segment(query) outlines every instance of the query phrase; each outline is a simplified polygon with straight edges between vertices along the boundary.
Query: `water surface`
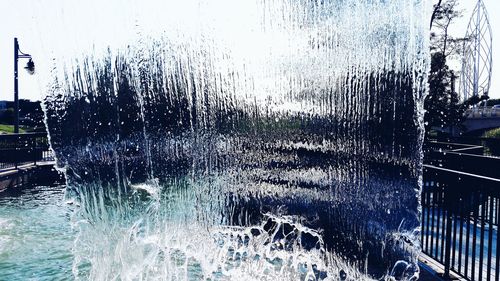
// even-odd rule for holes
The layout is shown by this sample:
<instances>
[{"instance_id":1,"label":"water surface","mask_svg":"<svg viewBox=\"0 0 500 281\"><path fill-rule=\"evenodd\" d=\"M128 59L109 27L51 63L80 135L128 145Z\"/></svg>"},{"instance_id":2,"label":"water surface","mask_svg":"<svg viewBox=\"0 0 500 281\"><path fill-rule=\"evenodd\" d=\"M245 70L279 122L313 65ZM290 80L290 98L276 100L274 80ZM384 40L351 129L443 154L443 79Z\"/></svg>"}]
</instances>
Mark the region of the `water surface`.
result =
<instances>
[{"instance_id":1,"label":"water surface","mask_svg":"<svg viewBox=\"0 0 500 281\"><path fill-rule=\"evenodd\" d=\"M60 186L56 187L38 186L24 189L18 193L0 194L0 280L65 280L72 279L71 267L73 258L71 250L74 238L74 234L69 223L70 207L64 200L64 188Z\"/></svg>"}]
</instances>

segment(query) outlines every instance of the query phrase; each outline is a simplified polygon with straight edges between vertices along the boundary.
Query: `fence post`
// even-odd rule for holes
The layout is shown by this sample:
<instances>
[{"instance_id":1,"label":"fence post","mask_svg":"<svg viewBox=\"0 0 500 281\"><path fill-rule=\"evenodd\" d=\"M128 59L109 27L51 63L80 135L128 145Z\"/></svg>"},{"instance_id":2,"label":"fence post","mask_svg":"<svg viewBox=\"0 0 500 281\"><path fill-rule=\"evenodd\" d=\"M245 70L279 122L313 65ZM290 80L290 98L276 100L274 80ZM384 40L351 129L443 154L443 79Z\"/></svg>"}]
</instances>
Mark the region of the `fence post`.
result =
<instances>
[{"instance_id":1,"label":"fence post","mask_svg":"<svg viewBox=\"0 0 500 281\"><path fill-rule=\"evenodd\" d=\"M34 161L34 165L36 166L37 162L37 153L36 149L37 145L36 146L37 142L37 136L35 135L32 140L32 144L33 148L32 148L34 159L33 157Z\"/></svg>"},{"instance_id":2,"label":"fence post","mask_svg":"<svg viewBox=\"0 0 500 281\"><path fill-rule=\"evenodd\" d=\"M451 257L452 234L452 224L453 220L452 209L452 199L449 197L454 197L445 192L444 205L446 212L446 219L445 242L445 250L444 267L444 271L443 278L450 279ZM449 186L447 185L443 187L445 189Z\"/></svg>"},{"instance_id":3,"label":"fence post","mask_svg":"<svg viewBox=\"0 0 500 281\"><path fill-rule=\"evenodd\" d=\"M20 136L16 135L14 143L14 150L16 154L18 153L18 149L19 137ZM14 157L15 170L16 169L18 168L18 161L17 157Z\"/></svg>"}]
</instances>

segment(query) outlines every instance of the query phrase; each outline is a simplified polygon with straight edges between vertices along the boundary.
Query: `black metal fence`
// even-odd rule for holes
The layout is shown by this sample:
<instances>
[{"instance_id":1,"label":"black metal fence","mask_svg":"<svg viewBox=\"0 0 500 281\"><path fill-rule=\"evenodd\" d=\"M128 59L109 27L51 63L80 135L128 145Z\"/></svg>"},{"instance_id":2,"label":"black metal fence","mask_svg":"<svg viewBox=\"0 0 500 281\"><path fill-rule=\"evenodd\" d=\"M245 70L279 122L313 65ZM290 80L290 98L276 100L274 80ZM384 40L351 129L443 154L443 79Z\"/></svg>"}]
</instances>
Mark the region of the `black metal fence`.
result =
<instances>
[{"instance_id":1,"label":"black metal fence","mask_svg":"<svg viewBox=\"0 0 500 281\"><path fill-rule=\"evenodd\" d=\"M497 238L499 234L500 200L500 179L493 178L434 166L426 165L424 169L424 183L422 195L422 222L421 235L422 249L424 253L444 265L446 277L452 271L468 280L500 280L500 246Z\"/></svg>"},{"instance_id":2,"label":"black metal fence","mask_svg":"<svg viewBox=\"0 0 500 281\"><path fill-rule=\"evenodd\" d=\"M0 170L3 170L29 164L37 164L37 162L50 161L54 160L51 150L50 152L47 134L43 133L27 133L23 134L8 134L0 135Z\"/></svg>"}]
</instances>

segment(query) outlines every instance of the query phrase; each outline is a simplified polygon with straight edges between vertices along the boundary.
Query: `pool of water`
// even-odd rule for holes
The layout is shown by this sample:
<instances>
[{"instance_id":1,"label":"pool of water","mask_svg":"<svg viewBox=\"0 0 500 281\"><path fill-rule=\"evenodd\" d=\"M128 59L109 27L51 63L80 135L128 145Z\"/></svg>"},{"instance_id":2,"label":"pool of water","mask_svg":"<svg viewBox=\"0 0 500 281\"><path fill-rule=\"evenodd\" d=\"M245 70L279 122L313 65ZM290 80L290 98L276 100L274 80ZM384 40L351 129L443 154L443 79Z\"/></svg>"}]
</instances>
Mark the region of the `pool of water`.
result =
<instances>
[{"instance_id":1,"label":"pool of water","mask_svg":"<svg viewBox=\"0 0 500 281\"><path fill-rule=\"evenodd\" d=\"M94 191L95 196L88 200L94 208L75 207L76 201L66 200L64 187L52 187L40 186L22 190L14 194L0 194L0 280L178 280L338 280L338 276L349 276L351 280L373 280L339 255L327 251L321 233L305 226L300 216L263 214L260 222L247 226L230 225L215 222L221 209L211 204L216 201L212 194L203 188L222 186L213 184L178 182L161 185L155 182L146 182L140 185L133 185L130 194L111 201L107 200L109 194L100 189ZM122 205L132 206L125 210Z\"/></svg>"},{"instance_id":2,"label":"pool of water","mask_svg":"<svg viewBox=\"0 0 500 281\"><path fill-rule=\"evenodd\" d=\"M38 186L24 189L19 192L7 194L0 194L0 280L66 280L73 279L72 270L72 247L75 236L70 223L71 206L64 202L64 187L59 186L55 187Z\"/></svg>"}]
</instances>

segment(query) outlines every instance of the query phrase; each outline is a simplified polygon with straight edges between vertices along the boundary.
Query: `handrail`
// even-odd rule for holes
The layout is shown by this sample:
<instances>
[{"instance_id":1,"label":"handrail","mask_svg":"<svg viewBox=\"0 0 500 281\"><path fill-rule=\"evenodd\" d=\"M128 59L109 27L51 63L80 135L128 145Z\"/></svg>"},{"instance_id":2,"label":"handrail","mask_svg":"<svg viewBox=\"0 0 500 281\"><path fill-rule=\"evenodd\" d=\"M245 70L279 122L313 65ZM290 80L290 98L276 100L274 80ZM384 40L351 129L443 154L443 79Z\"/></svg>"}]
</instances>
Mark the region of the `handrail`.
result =
<instances>
[{"instance_id":1,"label":"handrail","mask_svg":"<svg viewBox=\"0 0 500 281\"><path fill-rule=\"evenodd\" d=\"M46 133L23 133L21 134L8 134L0 135L0 171L13 168L17 169L19 165L30 164L36 164L41 161L53 161L52 153L49 148L48 137Z\"/></svg>"},{"instance_id":2,"label":"handrail","mask_svg":"<svg viewBox=\"0 0 500 281\"><path fill-rule=\"evenodd\" d=\"M462 152L462 150L451 150L453 151L442 152L447 154L454 155L463 156L476 158L483 159L487 159L496 160L500 161L500 157L487 155L481 155L473 154Z\"/></svg>"},{"instance_id":3,"label":"handrail","mask_svg":"<svg viewBox=\"0 0 500 281\"><path fill-rule=\"evenodd\" d=\"M430 142L433 141L438 142L442 142L444 141L448 143L453 143L465 145L463 144L468 144L470 143L456 142L458 140L466 142L475 142L484 141L499 142L500 144L500 139L498 138L475 137L465 136L455 137L451 137L450 136L446 137L430 137L426 139L426 142Z\"/></svg>"},{"instance_id":4,"label":"handrail","mask_svg":"<svg viewBox=\"0 0 500 281\"><path fill-rule=\"evenodd\" d=\"M434 166L432 165L424 164L424 168L432 169L456 175L471 177L471 178L479 180L484 180L491 181L498 184L500 189L500 179L484 176L479 175L460 171Z\"/></svg>"}]
</instances>

